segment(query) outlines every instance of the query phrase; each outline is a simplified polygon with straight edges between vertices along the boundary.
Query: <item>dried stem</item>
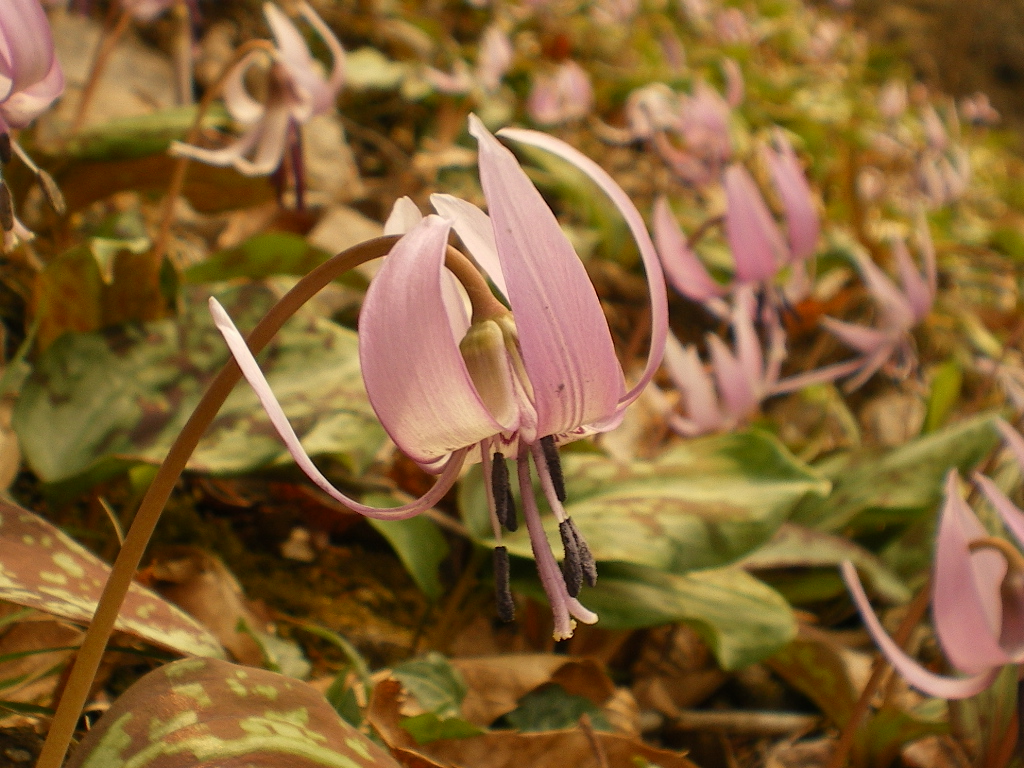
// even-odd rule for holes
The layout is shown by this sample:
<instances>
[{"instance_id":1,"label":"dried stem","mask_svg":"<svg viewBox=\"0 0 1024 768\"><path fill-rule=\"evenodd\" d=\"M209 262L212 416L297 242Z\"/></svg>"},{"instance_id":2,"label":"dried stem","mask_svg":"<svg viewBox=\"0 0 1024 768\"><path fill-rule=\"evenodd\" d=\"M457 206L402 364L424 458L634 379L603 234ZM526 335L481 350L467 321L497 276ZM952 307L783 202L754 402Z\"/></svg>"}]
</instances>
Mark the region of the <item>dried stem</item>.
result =
<instances>
[{"instance_id":1,"label":"dried stem","mask_svg":"<svg viewBox=\"0 0 1024 768\"><path fill-rule=\"evenodd\" d=\"M210 384L192 415L174 442L142 501L116 560L67 682L38 761L35 768L60 768L122 604L161 513L192 452L241 376L238 366L232 358ZM247 340L252 351L257 354L290 317L322 288L345 272L369 260L386 255L398 238L387 236L364 242L337 255L302 278L267 314L252 331Z\"/></svg>"}]
</instances>

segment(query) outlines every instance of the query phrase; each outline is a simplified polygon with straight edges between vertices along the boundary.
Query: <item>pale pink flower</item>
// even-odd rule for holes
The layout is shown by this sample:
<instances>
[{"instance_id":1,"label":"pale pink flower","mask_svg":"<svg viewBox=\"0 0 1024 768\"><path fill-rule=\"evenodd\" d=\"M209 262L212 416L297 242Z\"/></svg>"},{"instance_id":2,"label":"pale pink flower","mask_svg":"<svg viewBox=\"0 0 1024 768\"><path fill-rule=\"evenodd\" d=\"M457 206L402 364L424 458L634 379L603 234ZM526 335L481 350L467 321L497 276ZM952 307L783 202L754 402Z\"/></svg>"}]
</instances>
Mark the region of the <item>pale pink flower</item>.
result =
<instances>
[{"instance_id":1,"label":"pale pink flower","mask_svg":"<svg viewBox=\"0 0 1024 768\"><path fill-rule=\"evenodd\" d=\"M310 6L304 2L299 4L300 13L324 41L333 59L331 72L326 78L321 73L301 34L283 12L271 3L264 3L264 12L276 42L269 73L267 100L262 103L251 96L245 86L245 75L265 51L254 50L240 61L229 74L224 87L225 104L233 119L246 128L241 137L222 149L207 149L178 142L171 143L170 154L215 165L231 166L246 176L268 175L279 167L286 152L299 146L301 126L313 116L325 113L333 108L337 94L343 85L345 58L344 52L335 35Z\"/></svg>"},{"instance_id":2,"label":"pale pink flower","mask_svg":"<svg viewBox=\"0 0 1024 768\"><path fill-rule=\"evenodd\" d=\"M732 350L717 335L708 334L707 342L711 357L711 376L701 361L696 349L691 345L683 346L671 333L667 342L663 365L673 383L682 396L683 415L672 413L668 416L669 427L683 435L692 436L732 429L755 414L764 399L774 393L785 352L785 333L777 321L770 324L767 351L763 351L753 320L756 309L754 294L748 286L737 291L731 313L731 325L734 342Z\"/></svg>"},{"instance_id":3,"label":"pale pink flower","mask_svg":"<svg viewBox=\"0 0 1024 768\"><path fill-rule=\"evenodd\" d=\"M906 83L900 80L890 80L880 90L878 98L878 109L883 117L890 120L896 119L906 111L908 104L908 93Z\"/></svg>"},{"instance_id":4,"label":"pale pink flower","mask_svg":"<svg viewBox=\"0 0 1024 768\"><path fill-rule=\"evenodd\" d=\"M496 24L491 24L484 31L480 39L476 67L476 76L485 92L492 92L497 90L504 76L510 69L514 59L514 49L511 40L506 32Z\"/></svg>"},{"instance_id":5,"label":"pale pink flower","mask_svg":"<svg viewBox=\"0 0 1024 768\"><path fill-rule=\"evenodd\" d=\"M966 677L952 677L935 674L904 652L887 634L872 609L852 563L843 563L842 574L872 637L898 673L911 685L930 695L947 699L962 699L979 693L993 683L1002 666L1024 663L1024 557L1006 540L991 536L959 494L959 476L954 469L947 476L946 497L939 520L932 584L932 613L937 638L950 664ZM977 473L973 478L1019 546L1024 544L1024 515L990 479ZM1024 439L1008 425L1000 421L998 427L1022 469L1024 469Z\"/></svg>"},{"instance_id":6,"label":"pale pink flower","mask_svg":"<svg viewBox=\"0 0 1024 768\"><path fill-rule=\"evenodd\" d=\"M467 459L482 461L498 554L504 553L504 572L498 568L500 610L508 617L507 554L500 545L501 528L517 524L514 509L509 516L506 455L515 460L527 528L542 583L553 611L555 638L570 636L576 619L589 623L598 619L575 598L581 581L596 579L593 561L575 525L565 514L555 444L613 428L650 380L660 362L667 330L667 302L657 256L640 214L607 172L561 141L533 131L504 130L501 136L551 152L574 164L604 190L623 214L638 244L647 271L652 299L652 345L644 373L628 392L598 297L583 266L549 208L512 155L472 116L469 131L478 140L481 183L489 209L487 214L463 202L444 209L444 202L434 204L452 218L429 215L413 225L386 258L368 290L359 321L360 360L367 394L385 429L400 449L427 470L439 474L438 483L419 500L390 510L363 505L334 488L307 456L244 341L219 305L213 305L216 323L298 465L326 492L356 512L379 518L407 518L432 506L450 489ZM449 233L453 226L506 300L510 310L489 296L489 305L479 296L468 315L460 302L452 303L444 266ZM560 571L545 534L532 488L530 460L558 523L566 554L564 572ZM406 202L388 225L402 229L417 218Z\"/></svg>"},{"instance_id":7,"label":"pale pink flower","mask_svg":"<svg viewBox=\"0 0 1024 768\"><path fill-rule=\"evenodd\" d=\"M63 91L64 79L60 65L55 55L51 30L46 16L37 0L4 0L0 5L0 133L6 133L13 129L24 128L50 106Z\"/></svg>"},{"instance_id":8,"label":"pale pink flower","mask_svg":"<svg viewBox=\"0 0 1024 768\"><path fill-rule=\"evenodd\" d=\"M571 60L560 63L551 73L540 73L535 76L533 86L526 103L526 108L532 120L539 125L557 125L586 117L592 111L594 95L589 75L579 64Z\"/></svg>"},{"instance_id":9,"label":"pale pink flower","mask_svg":"<svg viewBox=\"0 0 1024 768\"><path fill-rule=\"evenodd\" d=\"M915 357L910 331L930 313L937 291L937 274L934 247L924 224L918 228L918 243L923 263L923 273L917 269L904 240L893 241L892 248L902 289L898 287L866 254L857 253L856 258L859 269L878 310L877 322L872 328L824 317L821 324L845 344L860 353L857 359L839 364L832 369L842 376L854 374L846 383L846 389L853 390L860 386L885 365L893 365L896 374L905 374L915 365Z\"/></svg>"},{"instance_id":10,"label":"pale pink flower","mask_svg":"<svg viewBox=\"0 0 1024 768\"><path fill-rule=\"evenodd\" d=\"M0 4L0 133L7 144L0 163L10 162L12 149L39 177L41 172L10 135L11 130L24 128L49 107L64 90L64 76L55 54L51 30L45 13L37 0L3 0ZM34 235L15 217L7 184L0 179L4 198L3 227L4 249L10 249L20 240L30 240Z\"/></svg>"},{"instance_id":11,"label":"pale pink flower","mask_svg":"<svg viewBox=\"0 0 1024 768\"><path fill-rule=\"evenodd\" d=\"M963 119L974 125L981 126L991 126L996 124L1001 120L1001 115L992 105L988 95L982 92L977 92L972 95L964 98L960 101L959 108Z\"/></svg>"}]
</instances>

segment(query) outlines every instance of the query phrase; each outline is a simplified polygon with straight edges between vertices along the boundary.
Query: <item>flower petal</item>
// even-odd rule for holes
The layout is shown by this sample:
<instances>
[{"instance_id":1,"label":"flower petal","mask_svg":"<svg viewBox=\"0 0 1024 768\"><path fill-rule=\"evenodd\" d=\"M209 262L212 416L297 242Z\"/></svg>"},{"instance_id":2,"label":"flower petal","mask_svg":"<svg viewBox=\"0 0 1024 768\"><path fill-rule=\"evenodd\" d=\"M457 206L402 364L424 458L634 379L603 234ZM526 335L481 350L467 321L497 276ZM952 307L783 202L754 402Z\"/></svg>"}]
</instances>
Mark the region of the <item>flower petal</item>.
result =
<instances>
[{"instance_id":1,"label":"flower petal","mask_svg":"<svg viewBox=\"0 0 1024 768\"><path fill-rule=\"evenodd\" d=\"M441 457L503 431L503 426L489 413L472 381L451 325L442 287L443 268L450 222L433 215L426 217L394 246L369 287L359 319L359 350L363 376L370 401L383 426L399 448L420 464L433 464Z\"/></svg>"},{"instance_id":2,"label":"flower petal","mask_svg":"<svg viewBox=\"0 0 1024 768\"><path fill-rule=\"evenodd\" d=\"M934 294L930 288L928 278L920 273L914 264L905 242L901 238L892 242L892 251L894 255L897 269L906 299L912 311L915 320L923 319L930 312L934 298Z\"/></svg>"},{"instance_id":3,"label":"flower petal","mask_svg":"<svg viewBox=\"0 0 1024 768\"><path fill-rule=\"evenodd\" d=\"M695 349L691 346L683 346L674 335L670 333L667 340L663 365L673 383L683 396L686 418L669 419L673 428L685 435L690 436L714 431L725 427L725 421L714 385L701 362Z\"/></svg>"},{"instance_id":4,"label":"flower petal","mask_svg":"<svg viewBox=\"0 0 1024 768\"><path fill-rule=\"evenodd\" d=\"M12 93L7 100L0 104L0 114L8 125L13 128L24 128L50 106L56 98L62 94L65 84L64 76L58 59L54 57L49 71L43 79L19 91Z\"/></svg>"},{"instance_id":5,"label":"flower petal","mask_svg":"<svg viewBox=\"0 0 1024 768\"><path fill-rule=\"evenodd\" d=\"M462 449L452 454L432 488L418 500L395 508L378 508L365 505L352 499L334 487L313 463L301 444L245 341L226 312L216 299L210 298L210 309L216 325L221 332L244 376L250 384L296 463L316 485L333 498L359 514L378 519L404 519L415 515L438 503L457 480L469 449Z\"/></svg>"},{"instance_id":6,"label":"flower petal","mask_svg":"<svg viewBox=\"0 0 1024 768\"><path fill-rule=\"evenodd\" d=\"M614 415L625 388L623 378L600 302L580 259L561 230L550 209L509 150L499 144L476 117L470 115L470 132L478 140L480 175L494 231L497 250L519 336L526 373L532 385L540 435L559 434Z\"/></svg>"},{"instance_id":7,"label":"flower petal","mask_svg":"<svg viewBox=\"0 0 1024 768\"><path fill-rule=\"evenodd\" d=\"M773 182L785 209L791 260L802 260L814 254L820 230L820 222L809 184L792 146L781 130L775 130L774 137L778 150L766 149L765 154L772 176Z\"/></svg>"},{"instance_id":8,"label":"flower petal","mask_svg":"<svg viewBox=\"0 0 1024 768\"><path fill-rule=\"evenodd\" d=\"M1011 662L999 644L1001 616L1000 585L1006 572L1006 560L998 553L987 549L973 553L969 549L970 541L988 536L986 529L982 526L959 493L957 472L953 470L947 475L945 500L939 521L933 579L933 617L939 641L947 657L955 668L969 674L978 673Z\"/></svg>"},{"instance_id":9,"label":"flower petal","mask_svg":"<svg viewBox=\"0 0 1024 768\"><path fill-rule=\"evenodd\" d=\"M892 666L910 685L932 696L945 699L963 699L977 694L990 686L998 673L998 668L990 668L970 677L954 678L938 675L925 668L901 649L887 634L873 611L852 563L846 560L841 566L842 576L873 639Z\"/></svg>"},{"instance_id":10,"label":"flower petal","mask_svg":"<svg viewBox=\"0 0 1024 768\"><path fill-rule=\"evenodd\" d=\"M384 224L384 235L405 234L415 227L424 218L415 202L407 196L403 196L396 200L388 217Z\"/></svg>"},{"instance_id":11,"label":"flower petal","mask_svg":"<svg viewBox=\"0 0 1024 768\"><path fill-rule=\"evenodd\" d=\"M725 289L714 280L706 268L689 246L665 196L660 196L655 202L653 216L654 237L661 263L670 284L679 292L691 300L703 303L711 298L724 295Z\"/></svg>"},{"instance_id":12,"label":"flower petal","mask_svg":"<svg viewBox=\"0 0 1024 768\"><path fill-rule=\"evenodd\" d=\"M507 297L507 290L498 255L493 228L489 216L471 203L447 194L432 194L429 200L439 215L452 220L454 229L468 250L470 255L487 275L498 289L503 297Z\"/></svg>"},{"instance_id":13,"label":"flower petal","mask_svg":"<svg viewBox=\"0 0 1024 768\"><path fill-rule=\"evenodd\" d=\"M772 279L786 259L788 252L777 226L762 196L749 172L742 165L732 164L724 173L723 180L727 201L725 220L726 236L733 256L737 281L741 283L763 282Z\"/></svg>"},{"instance_id":14,"label":"flower petal","mask_svg":"<svg viewBox=\"0 0 1024 768\"><path fill-rule=\"evenodd\" d=\"M667 294L660 260L642 217L627 195L608 173L592 160L564 142L540 132L506 128L498 132L501 137L543 149L568 161L590 178L610 199L623 217L638 247L648 282L651 306L651 339L647 362L643 373L631 389L621 399L619 405L622 409L636 400L655 374L662 360L668 326Z\"/></svg>"},{"instance_id":15,"label":"flower petal","mask_svg":"<svg viewBox=\"0 0 1024 768\"><path fill-rule=\"evenodd\" d=\"M4 86L0 90L0 100L42 81L52 70L55 57L52 35L48 20L38 0L4 0L0 5L0 80Z\"/></svg>"}]
</instances>

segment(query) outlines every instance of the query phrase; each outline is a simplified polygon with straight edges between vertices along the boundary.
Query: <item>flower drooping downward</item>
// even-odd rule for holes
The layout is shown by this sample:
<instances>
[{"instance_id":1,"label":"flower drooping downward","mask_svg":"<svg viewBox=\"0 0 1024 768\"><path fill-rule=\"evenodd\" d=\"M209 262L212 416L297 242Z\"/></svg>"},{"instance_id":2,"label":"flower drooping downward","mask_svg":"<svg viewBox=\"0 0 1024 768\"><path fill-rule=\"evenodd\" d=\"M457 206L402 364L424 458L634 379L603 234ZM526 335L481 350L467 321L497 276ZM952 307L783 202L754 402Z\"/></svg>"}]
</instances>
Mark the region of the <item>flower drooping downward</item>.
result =
<instances>
[{"instance_id":1,"label":"flower drooping downward","mask_svg":"<svg viewBox=\"0 0 1024 768\"><path fill-rule=\"evenodd\" d=\"M495 538L495 567L500 615L509 620L514 609L508 582L508 553L501 544L501 531L518 526L507 459L514 461L525 521L541 580L553 612L555 638L570 637L576 620L591 623L598 619L576 599L582 584L596 581L594 561L581 534L563 507L565 494L556 445L613 428L653 376L664 348L667 320L665 288L656 253L640 214L613 180L594 163L561 141L533 131L505 130L500 135L553 152L578 166L612 198L637 240L648 275L652 301L652 343L646 368L636 385L628 390L596 292L550 209L512 155L472 116L469 130L478 141L481 182L488 205L488 214L463 201L439 194L432 200L442 216L430 215L416 223L391 250L367 292L359 322L360 360L369 401L395 444L426 470L441 474L437 483L422 499L394 510L378 510L356 503L332 487L308 459L240 336L218 305L214 315L236 358L300 466L326 491L356 511L376 517L409 517L437 502L454 482L466 458L482 462ZM565 556L560 569L545 533L532 487L531 464L558 525ZM481 274L464 257L454 258L447 239L453 227L508 305L492 294ZM459 283L469 297L471 312L467 313Z\"/></svg>"},{"instance_id":2,"label":"flower drooping downward","mask_svg":"<svg viewBox=\"0 0 1024 768\"><path fill-rule=\"evenodd\" d=\"M959 494L959 476L954 469L947 476L946 497L939 520L932 583L932 610L936 634L949 663L966 677L947 677L931 672L905 653L886 633L872 609L852 563L843 563L842 574L872 637L894 668L914 687L936 697L955 700L972 696L990 686L1004 665L1024 663L1024 554L1006 539L991 536ZM973 478L1018 545L1024 545L1024 515L988 477L978 474ZM1024 471L1024 438L1003 421L997 425L1020 466Z\"/></svg>"},{"instance_id":3,"label":"flower drooping downward","mask_svg":"<svg viewBox=\"0 0 1024 768\"><path fill-rule=\"evenodd\" d=\"M63 203L51 178L37 167L11 136L11 131L24 128L49 107L64 90L64 76L55 54L51 30L46 16L38 0L3 0L0 4L0 165L6 165L16 152L42 182L44 191L58 209ZM0 179L0 225L4 233L4 248L10 248L20 239L31 239L32 233L15 217L10 193L5 183Z\"/></svg>"},{"instance_id":4,"label":"flower drooping downward","mask_svg":"<svg viewBox=\"0 0 1024 768\"><path fill-rule=\"evenodd\" d=\"M220 149L208 149L178 142L171 143L170 153L175 156L186 157L213 165L231 166L246 176L267 175L277 170L289 150L293 156L297 195L301 196L301 126L313 116L323 114L331 109L344 81L345 54L335 35L307 2L299 3L300 14L320 36L332 56L332 68L328 77L324 78L299 31L281 10L271 3L264 3L264 12L276 42L268 75L267 97L262 103L248 93L245 84L246 74L259 57L266 54L266 49L253 50L238 61L227 77L224 87L224 100L231 117L247 129L236 141Z\"/></svg>"}]
</instances>

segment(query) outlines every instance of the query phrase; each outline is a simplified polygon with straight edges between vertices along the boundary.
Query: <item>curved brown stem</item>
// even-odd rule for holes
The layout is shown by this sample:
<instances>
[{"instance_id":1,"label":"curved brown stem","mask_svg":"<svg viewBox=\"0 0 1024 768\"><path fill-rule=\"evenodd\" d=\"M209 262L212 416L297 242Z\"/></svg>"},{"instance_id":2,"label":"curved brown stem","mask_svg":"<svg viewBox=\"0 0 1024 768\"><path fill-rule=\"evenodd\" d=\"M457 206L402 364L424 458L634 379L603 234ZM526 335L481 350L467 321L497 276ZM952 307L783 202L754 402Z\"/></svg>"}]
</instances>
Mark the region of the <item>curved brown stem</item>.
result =
<instances>
[{"instance_id":1,"label":"curved brown stem","mask_svg":"<svg viewBox=\"0 0 1024 768\"><path fill-rule=\"evenodd\" d=\"M163 508L195 447L241 376L238 366L232 358L211 382L195 410L171 447L142 501L115 562L92 620L78 653L35 768L60 768L91 687L118 614ZM305 276L270 310L249 335L247 342L254 353L259 352L290 317L322 288L345 272L369 260L386 255L397 240L397 236L385 236L361 243L335 256Z\"/></svg>"}]
</instances>

